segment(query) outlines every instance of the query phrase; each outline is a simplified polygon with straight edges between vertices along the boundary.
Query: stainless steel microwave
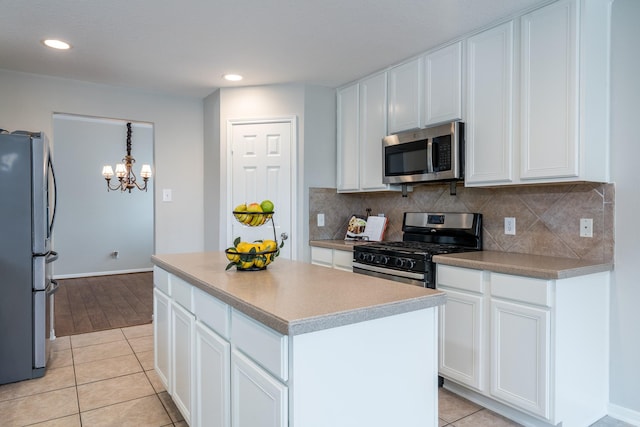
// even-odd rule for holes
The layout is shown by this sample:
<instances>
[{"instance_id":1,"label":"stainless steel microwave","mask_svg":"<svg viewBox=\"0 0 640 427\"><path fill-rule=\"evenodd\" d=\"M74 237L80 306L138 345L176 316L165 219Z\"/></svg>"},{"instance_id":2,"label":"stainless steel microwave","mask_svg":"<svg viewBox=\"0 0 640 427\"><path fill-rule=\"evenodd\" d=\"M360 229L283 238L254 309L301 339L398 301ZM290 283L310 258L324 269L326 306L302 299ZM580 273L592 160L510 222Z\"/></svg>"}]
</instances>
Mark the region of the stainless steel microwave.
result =
<instances>
[{"instance_id":1,"label":"stainless steel microwave","mask_svg":"<svg viewBox=\"0 0 640 427\"><path fill-rule=\"evenodd\" d=\"M390 184L399 184L436 181L452 181L464 179L464 122L451 122L446 124L389 135L382 140L383 150L383 182Z\"/></svg>"}]
</instances>

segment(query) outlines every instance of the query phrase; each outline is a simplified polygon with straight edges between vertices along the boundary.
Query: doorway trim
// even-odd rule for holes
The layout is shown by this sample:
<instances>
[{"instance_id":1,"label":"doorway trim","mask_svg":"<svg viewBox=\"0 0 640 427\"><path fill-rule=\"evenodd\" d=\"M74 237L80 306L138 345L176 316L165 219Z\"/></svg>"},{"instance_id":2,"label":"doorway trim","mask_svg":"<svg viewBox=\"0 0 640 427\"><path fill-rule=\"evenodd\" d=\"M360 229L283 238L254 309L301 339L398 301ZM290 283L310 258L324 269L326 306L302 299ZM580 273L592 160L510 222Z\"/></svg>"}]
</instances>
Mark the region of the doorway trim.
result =
<instances>
[{"instance_id":1,"label":"doorway trim","mask_svg":"<svg viewBox=\"0 0 640 427\"><path fill-rule=\"evenodd\" d=\"M298 218L301 217L298 206L298 193L301 184L298 181L298 141L297 118L296 115L265 118L261 118L227 119L226 134L226 169L228 173L228 177L225 190L226 196L225 204L226 208L222 218L226 219L226 239L227 245L233 241L231 222L233 219L231 213L233 209L232 202L232 166L233 164L232 153L233 126L240 125L267 124L272 123L289 123L291 131L291 140L290 155L291 163L290 168L291 226L287 243L291 248L291 260L298 260L298 244L299 238L303 235L298 223Z\"/></svg>"}]
</instances>

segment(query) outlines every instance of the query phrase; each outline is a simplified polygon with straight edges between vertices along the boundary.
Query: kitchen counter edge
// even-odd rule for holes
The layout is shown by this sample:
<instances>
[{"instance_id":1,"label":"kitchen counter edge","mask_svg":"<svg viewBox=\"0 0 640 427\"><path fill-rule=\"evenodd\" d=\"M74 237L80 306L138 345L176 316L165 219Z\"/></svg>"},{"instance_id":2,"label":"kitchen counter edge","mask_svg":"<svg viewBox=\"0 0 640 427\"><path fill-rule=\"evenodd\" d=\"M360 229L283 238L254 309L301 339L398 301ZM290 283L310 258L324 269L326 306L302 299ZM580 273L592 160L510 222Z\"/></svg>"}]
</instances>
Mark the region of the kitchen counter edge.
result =
<instances>
[{"instance_id":1,"label":"kitchen counter edge","mask_svg":"<svg viewBox=\"0 0 640 427\"><path fill-rule=\"evenodd\" d=\"M453 254L437 255L433 257L433 261L439 264L482 270L486 270L494 272L550 280L563 279L603 272L611 271L614 266L613 262L609 262L558 257L491 251L478 251Z\"/></svg>"},{"instance_id":2,"label":"kitchen counter edge","mask_svg":"<svg viewBox=\"0 0 640 427\"><path fill-rule=\"evenodd\" d=\"M153 264L176 276L261 323L282 334L291 336L323 330L400 314L422 309L443 305L446 301L446 294L435 290L436 294L404 299L399 301L371 305L367 307L360 307L345 311L338 311L326 314L287 320L225 291L206 281L162 259L162 255L154 255L150 258Z\"/></svg>"}]
</instances>

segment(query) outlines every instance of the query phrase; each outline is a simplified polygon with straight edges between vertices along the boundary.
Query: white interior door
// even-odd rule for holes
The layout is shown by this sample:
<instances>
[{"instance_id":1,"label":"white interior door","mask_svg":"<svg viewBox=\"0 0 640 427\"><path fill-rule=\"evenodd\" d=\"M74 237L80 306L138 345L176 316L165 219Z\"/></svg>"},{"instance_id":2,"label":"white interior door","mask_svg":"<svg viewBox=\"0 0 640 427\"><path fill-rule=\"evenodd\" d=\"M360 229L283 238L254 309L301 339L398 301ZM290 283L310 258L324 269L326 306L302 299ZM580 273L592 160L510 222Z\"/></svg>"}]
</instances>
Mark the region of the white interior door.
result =
<instances>
[{"instance_id":1,"label":"white interior door","mask_svg":"<svg viewBox=\"0 0 640 427\"><path fill-rule=\"evenodd\" d=\"M280 256L291 259L292 249L291 243L292 219L292 202L293 198L291 157L293 138L293 121L280 121L231 123L231 151L232 161L231 186L231 208L243 203L260 202L269 198L274 204L274 213L273 221L275 225L277 242L281 243L281 233L286 233L289 237L281 251ZM230 244L237 236L246 242L262 239L273 239L273 229L269 221L260 227L249 227L237 222L229 212L231 236Z\"/></svg>"}]
</instances>

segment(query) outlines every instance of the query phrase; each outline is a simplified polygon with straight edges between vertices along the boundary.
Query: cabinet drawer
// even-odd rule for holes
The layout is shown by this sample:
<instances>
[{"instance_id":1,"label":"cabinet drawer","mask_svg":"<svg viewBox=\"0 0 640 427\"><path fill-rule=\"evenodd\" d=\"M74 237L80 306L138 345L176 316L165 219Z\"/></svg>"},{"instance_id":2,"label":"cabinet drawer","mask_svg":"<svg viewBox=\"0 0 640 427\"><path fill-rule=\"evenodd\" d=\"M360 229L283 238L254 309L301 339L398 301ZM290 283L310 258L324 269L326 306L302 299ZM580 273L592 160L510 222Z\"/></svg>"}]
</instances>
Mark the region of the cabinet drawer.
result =
<instances>
[{"instance_id":1,"label":"cabinet drawer","mask_svg":"<svg viewBox=\"0 0 640 427\"><path fill-rule=\"evenodd\" d=\"M188 283L182 279L172 274L170 277L171 290L170 294L174 301L178 303L183 307L192 313L193 313L193 286Z\"/></svg>"},{"instance_id":2,"label":"cabinet drawer","mask_svg":"<svg viewBox=\"0 0 640 427\"><path fill-rule=\"evenodd\" d=\"M317 247L311 247L311 254L312 264L320 265L323 266L332 267L333 259L333 251L332 249Z\"/></svg>"},{"instance_id":3,"label":"cabinet drawer","mask_svg":"<svg viewBox=\"0 0 640 427\"><path fill-rule=\"evenodd\" d=\"M508 299L544 306L550 307L552 302L551 289L551 281L526 277L509 275L497 273L491 273L491 295L496 297Z\"/></svg>"},{"instance_id":4,"label":"cabinet drawer","mask_svg":"<svg viewBox=\"0 0 640 427\"><path fill-rule=\"evenodd\" d=\"M166 271L154 265L153 270L153 282L155 286L167 295L170 295L169 282L169 273Z\"/></svg>"},{"instance_id":5,"label":"cabinet drawer","mask_svg":"<svg viewBox=\"0 0 640 427\"><path fill-rule=\"evenodd\" d=\"M479 293L484 292L483 276L483 272L479 270L442 265L438 265L437 268L436 280L437 282L436 287L443 286Z\"/></svg>"},{"instance_id":6,"label":"cabinet drawer","mask_svg":"<svg viewBox=\"0 0 640 427\"><path fill-rule=\"evenodd\" d=\"M230 307L225 303L208 294L200 289L194 288L194 313L197 319L205 324L224 338L229 339L229 317Z\"/></svg>"},{"instance_id":7,"label":"cabinet drawer","mask_svg":"<svg viewBox=\"0 0 640 427\"><path fill-rule=\"evenodd\" d=\"M352 270L353 252L351 251L333 250L333 260L334 268L344 269L348 270Z\"/></svg>"},{"instance_id":8,"label":"cabinet drawer","mask_svg":"<svg viewBox=\"0 0 640 427\"><path fill-rule=\"evenodd\" d=\"M280 334L233 309L232 308L231 323L231 339L232 343L259 364L283 381L287 381L288 377L288 343L287 336Z\"/></svg>"}]
</instances>

